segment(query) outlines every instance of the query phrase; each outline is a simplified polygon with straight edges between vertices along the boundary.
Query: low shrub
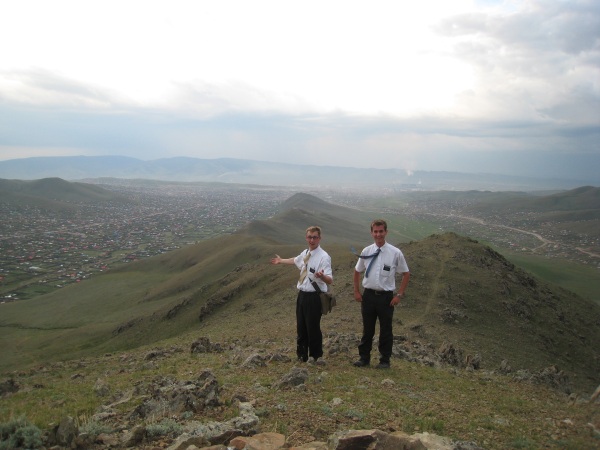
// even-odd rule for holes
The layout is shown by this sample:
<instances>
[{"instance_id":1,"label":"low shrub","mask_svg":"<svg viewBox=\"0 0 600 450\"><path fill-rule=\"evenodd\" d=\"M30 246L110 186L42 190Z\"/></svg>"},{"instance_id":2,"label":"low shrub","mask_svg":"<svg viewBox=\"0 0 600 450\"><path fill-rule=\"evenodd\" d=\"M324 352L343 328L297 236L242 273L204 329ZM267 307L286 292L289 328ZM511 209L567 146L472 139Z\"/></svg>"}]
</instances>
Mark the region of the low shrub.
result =
<instances>
[{"instance_id":1,"label":"low shrub","mask_svg":"<svg viewBox=\"0 0 600 450\"><path fill-rule=\"evenodd\" d=\"M23 416L0 424L0 450L20 448L26 448L30 449L42 447L42 433L40 429L27 421Z\"/></svg>"}]
</instances>

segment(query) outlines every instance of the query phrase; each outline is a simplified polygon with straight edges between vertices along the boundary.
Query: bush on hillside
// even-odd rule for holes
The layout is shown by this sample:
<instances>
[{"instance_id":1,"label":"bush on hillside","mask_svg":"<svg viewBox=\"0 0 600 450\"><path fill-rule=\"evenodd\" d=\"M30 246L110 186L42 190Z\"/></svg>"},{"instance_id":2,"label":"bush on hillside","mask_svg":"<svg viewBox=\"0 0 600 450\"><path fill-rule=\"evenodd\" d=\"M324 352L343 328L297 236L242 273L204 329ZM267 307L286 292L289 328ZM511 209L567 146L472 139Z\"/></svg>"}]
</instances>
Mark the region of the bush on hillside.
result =
<instances>
[{"instance_id":1,"label":"bush on hillside","mask_svg":"<svg viewBox=\"0 0 600 450\"><path fill-rule=\"evenodd\" d=\"M0 450L22 448L26 448L30 449L34 448L38 448L42 446L42 431L34 425L28 422L23 416L0 424Z\"/></svg>"}]
</instances>

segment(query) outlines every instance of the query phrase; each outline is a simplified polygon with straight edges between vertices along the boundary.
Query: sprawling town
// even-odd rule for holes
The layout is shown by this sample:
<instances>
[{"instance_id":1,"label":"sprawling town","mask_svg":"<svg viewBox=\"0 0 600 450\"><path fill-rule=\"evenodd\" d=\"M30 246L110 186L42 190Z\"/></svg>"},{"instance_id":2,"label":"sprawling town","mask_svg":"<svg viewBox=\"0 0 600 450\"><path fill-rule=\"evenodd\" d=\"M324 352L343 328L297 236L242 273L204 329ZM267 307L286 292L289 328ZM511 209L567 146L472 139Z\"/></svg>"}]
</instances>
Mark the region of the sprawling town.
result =
<instances>
[{"instance_id":1,"label":"sprawling town","mask_svg":"<svg viewBox=\"0 0 600 450\"><path fill-rule=\"evenodd\" d=\"M37 208L25 205L18 207L0 202L0 214L3 218L0 224L0 298L4 301L24 299L51 291L71 283L77 283L117 265L167 252L198 241L234 231L249 221L270 217L290 193L273 189L233 189L225 187L172 184L162 184L158 186L116 185L104 186L129 200L94 205L82 204L68 211Z\"/></svg>"},{"instance_id":2,"label":"sprawling town","mask_svg":"<svg viewBox=\"0 0 600 450\"><path fill-rule=\"evenodd\" d=\"M492 211L485 213L465 213L465 209L470 206L465 203L451 203L435 200L412 208L413 217L437 223L440 231L452 231L490 243L498 248L550 258L558 258L600 268L600 238L594 226L592 220L579 220L576 225L572 222L565 224L558 221L540 220L540 214L532 212L517 212L509 216L496 214ZM595 229L591 234L590 229Z\"/></svg>"}]
</instances>

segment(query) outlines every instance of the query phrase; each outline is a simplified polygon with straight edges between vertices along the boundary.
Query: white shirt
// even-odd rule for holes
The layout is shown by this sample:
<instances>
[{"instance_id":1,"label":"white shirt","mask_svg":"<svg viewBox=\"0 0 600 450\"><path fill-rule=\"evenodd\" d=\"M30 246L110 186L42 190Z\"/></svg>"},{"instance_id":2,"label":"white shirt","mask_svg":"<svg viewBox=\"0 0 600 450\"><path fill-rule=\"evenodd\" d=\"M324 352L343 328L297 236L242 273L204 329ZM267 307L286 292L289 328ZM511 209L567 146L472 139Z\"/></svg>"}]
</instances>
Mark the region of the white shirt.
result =
<instances>
[{"instance_id":1,"label":"white shirt","mask_svg":"<svg viewBox=\"0 0 600 450\"><path fill-rule=\"evenodd\" d=\"M307 263L307 275L302 283L298 282L297 285L297 289L309 292L314 292L315 290L310 281L316 281L322 292L328 292L328 285L320 279L315 278L314 274L321 271L326 275L332 278L331 258L319 245L316 249L311 251L310 257ZM304 264L303 260L306 252L310 250L306 249L301 254L294 258L295 265L302 271Z\"/></svg>"},{"instance_id":2,"label":"white shirt","mask_svg":"<svg viewBox=\"0 0 600 450\"><path fill-rule=\"evenodd\" d=\"M375 258L367 259L359 258L355 268L356 272L365 272L369 264L373 264L370 269L368 277L363 277L362 284L364 288L377 290L394 291L396 288L395 277L396 273L403 273L410 272L403 254L397 247L391 245L386 242L381 248L381 252ZM374 254L378 248L376 243L362 249L361 256L366 256Z\"/></svg>"}]
</instances>

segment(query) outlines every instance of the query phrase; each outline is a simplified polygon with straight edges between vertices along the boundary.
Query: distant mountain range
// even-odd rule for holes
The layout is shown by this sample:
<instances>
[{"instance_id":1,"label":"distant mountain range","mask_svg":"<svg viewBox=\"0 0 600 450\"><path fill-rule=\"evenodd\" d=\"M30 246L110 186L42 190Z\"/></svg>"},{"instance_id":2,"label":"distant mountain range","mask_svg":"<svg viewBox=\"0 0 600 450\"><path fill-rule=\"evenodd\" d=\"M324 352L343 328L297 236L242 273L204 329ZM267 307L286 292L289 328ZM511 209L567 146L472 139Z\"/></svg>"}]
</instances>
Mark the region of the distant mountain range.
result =
<instances>
[{"instance_id":1,"label":"distant mountain range","mask_svg":"<svg viewBox=\"0 0 600 450\"><path fill-rule=\"evenodd\" d=\"M423 190L465 190L472 189L497 191L504 190L520 190L524 191L572 189L587 184L596 185L598 180L570 180L542 179L490 174L473 174L450 172L417 171L410 174L400 169L364 169L340 167L288 164L227 158L215 159L205 159L178 157L146 161L123 156L37 157L0 161L0 178L28 180L57 177L72 181L103 177L194 182L216 182L286 186L356 189Z\"/></svg>"}]
</instances>

